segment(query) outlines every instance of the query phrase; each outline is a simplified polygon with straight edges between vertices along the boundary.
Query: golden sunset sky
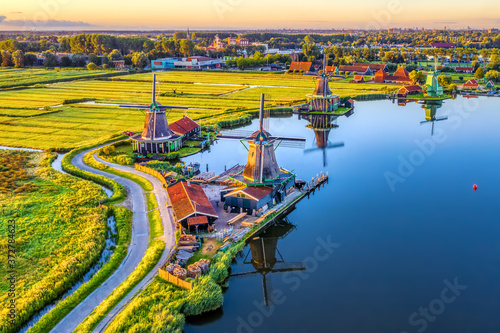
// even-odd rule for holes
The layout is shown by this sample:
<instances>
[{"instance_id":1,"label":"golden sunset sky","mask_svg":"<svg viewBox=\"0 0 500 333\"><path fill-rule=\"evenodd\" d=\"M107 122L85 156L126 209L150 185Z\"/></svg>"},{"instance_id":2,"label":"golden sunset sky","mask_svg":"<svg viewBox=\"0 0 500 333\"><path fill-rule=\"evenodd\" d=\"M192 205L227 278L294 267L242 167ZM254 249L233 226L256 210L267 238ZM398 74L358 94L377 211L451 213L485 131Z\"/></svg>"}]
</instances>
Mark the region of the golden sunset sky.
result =
<instances>
[{"instance_id":1,"label":"golden sunset sky","mask_svg":"<svg viewBox=\"0 0 500 333\"><path fill-rule=\"evenodd\" d=\"M440 28L446 27L452 29L469 27L476 28L488 28L500 26L500 13L498 9L498 0L479 0L475 1L451 0L422 0L418 1L402 0L357 0L343 1L311 0L306 1L288 0L183 0L179 1L163 0L32 0L11 1L0 0L0 30L55 29L73 30L112 29L177 29L244 28L375 28L413 27Z\"/></svg>"}]
</instances>

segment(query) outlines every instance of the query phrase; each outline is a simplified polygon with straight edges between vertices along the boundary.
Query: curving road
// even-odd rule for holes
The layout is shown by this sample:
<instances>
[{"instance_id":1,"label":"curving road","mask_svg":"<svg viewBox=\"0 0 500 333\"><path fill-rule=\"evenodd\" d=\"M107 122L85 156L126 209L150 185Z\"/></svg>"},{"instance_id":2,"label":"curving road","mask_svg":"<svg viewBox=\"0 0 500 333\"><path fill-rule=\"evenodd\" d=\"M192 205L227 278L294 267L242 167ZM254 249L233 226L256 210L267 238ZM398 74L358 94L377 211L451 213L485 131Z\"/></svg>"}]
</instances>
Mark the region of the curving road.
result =
<instances>
[{"instance_id":1,"label":"curving road","mask_svg":"<svg viewBox=\"0 0 500 333\"><path fill-rule=\"evenodd\" d=\"M73 165L82 170L95 174L101 175L114 180L123 185L127 190L133 213L131 243L126 257L113 274L108 279L58 323L50 332L71 332L116 288L130 275L142 260L148 247L150 232L147 211L147 205L143 189L136 182L102 171L87 166L83 161L83 156L89 151L98 148L92 148L75 156L72 161ZM168 195L162 184L158 179L129 167L109 163L94 156L97 160L118 170L133 173L141 176L152 182L156 196L164 229L162 238L165 242L166 247L161 259L155 267L108 315L98 326L97 330L104 328L134 295L139 290L148 284L157 273L159 268L169 256L169 252L175 245L175 227L171 213L165 204L168 199Z\"/></svg>"}]
</instances>

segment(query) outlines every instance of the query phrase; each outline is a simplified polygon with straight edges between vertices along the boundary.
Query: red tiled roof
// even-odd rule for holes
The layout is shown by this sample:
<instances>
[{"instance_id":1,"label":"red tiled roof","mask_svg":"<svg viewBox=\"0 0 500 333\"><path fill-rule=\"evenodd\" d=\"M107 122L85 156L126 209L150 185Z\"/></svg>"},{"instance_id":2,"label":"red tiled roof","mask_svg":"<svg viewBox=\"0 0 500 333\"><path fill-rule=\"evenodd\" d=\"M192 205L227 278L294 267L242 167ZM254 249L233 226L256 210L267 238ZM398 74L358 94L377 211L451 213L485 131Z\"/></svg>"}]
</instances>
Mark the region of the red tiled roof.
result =
<instances>
[{"instance_id":1,"label":"red tiled roof","mask_svg":"<svg viewBox=\"0 0 500 333\"><path fill-rule=\"evenodd\" d=\"M405 83L408 82L408 83L412 81L410 78L406 77L397 76L391 75L387 75L385 78L386 81L389 81Z\"/></svg>"},{"instance_id":2,"label":"red tiled roof","mask_svg":"<svg viewBox=\"0 0 500 333\"><path fill-rule=\"evenodd\" d=\"M467 85L478 85L478 83L475 79L471 79L469 80L464 84Z\"/></svg>"},{"instance_id":3,"label":"red tiled roof","mask_svg":"<svg viewBox=\"0 0 500 333\"><path fill-rule=\"evenodd\" d=\"M187 222L189 226L193 226L200 225L208 224L208 218L205 216L199 216L195 217L191 217L187 219Z\"/></svg>"},{"instance_id":4,"label":"red tiled roof","mask_svg":"<svg viewBox=\"0 0 500 333\"><path fill-rule=\"evenodd\" d=\"M475 69L472 67L456 67L455 70L458 71L472 71Z\"/></svg>"},{"instance_id":5,"label":"red tiled roof","mask_svg":"<svg viewBox=\"0 0 500 333\"><path fill-rule=\"evenodd\" d=\"M354 66L367 66L373 71L384 70L382 69L386 68L386 64L380 63L354 63Z\"/></svg>"},{"instance_id":6,"label":"red tiled roof","mask_svg":"<svg viewBox=\"0 0 500 333\"><path fill-rule=\"evenodd\" d=\"M386 77L388 74L384 71L381 69L375 73L375 76L381 76Z\"/></svg>"},{"instance_id":7,"label":"red tiled roof","mask_svg":"<svg viewBox=\"0 0 500 333\"><path fill-rule=\"evenodd\" d=\"M311 69L312 63L313 62L292 62L289 68L289 70L297 70L308 71Z\"/></svg>"},{"instance_id":8,"label":"red tiled roof","mask_svg":"<svg viewBox=\"0 0 500 333\"><path fill-rule=\"evenodd\" d=\"M344 72L348 71L349 72L355 72L353 71L364 73L369 69L369 67L365 65L366 66L339 66L339 70Z\"/></svg>"},{"instance_id":9,"label":"red tiled roof","mask_svg":"<svg viewBox=\"0 0 500 333\"><path fill-rule=\"evenodd\" d=\"M363 75L355 75L354 77L354 81L364 81L364 79Z\"/></svg>"},{"instance_id":10,"label":"red tiled roof","mask_svg":"<svg viewBox=\"0 0 500 333\"><path fill-rule=\"evenodd\" d=\"M410 85L412 86L407 86L403 87L398 90L398 94L402 92L410 93L411 92L422 92L423 90L420 86L416 85Z\"/></svg>"},{"instance_id":11,"label":"red tiled roof","mask_svg":"<svg viewBox=\"0 0 500 333\"><path fill-rule=\"evenodd\" d=\"M325 70L327 73L331 72L335 72L335 71L337 67L333 66L325 66Z\"/></svg>"},{"instance_id":12,"label":"red tiled roof","mask_svg":"<svg viewBox=\"0 0 500 333\"><path fill-rule=\"evenodd\" d=\"M406 78L409 77L409 72L403 67L399 67L395 72L393 76Z\"/></svg>"},{"instance_id":13,"label":"red tiled roof","mask_svg":"<svg viewBox=\"0 0 500 333\"><path fill-rule=\"evenodd\" d=\"M189 132L199 127L200 125L193 121L193 120L186 116L183 117L175 122L174 122L169 126L172 131L179 135L184 135Z\"/></svg>"},{"instance_id":14,"label":"red tiled roof","mask_svg":"<svg viewBox=\"0 0 500 333\"><path fill-rule=\"evenodd\" d=\"M183 220L188 217L195 214L199 214L218 218L218 216L205 193L200 185L192 183L188 184L184 180L179 182L166 188L172 204L172 207L178 220Z\"/></svg>"}]
</instances>

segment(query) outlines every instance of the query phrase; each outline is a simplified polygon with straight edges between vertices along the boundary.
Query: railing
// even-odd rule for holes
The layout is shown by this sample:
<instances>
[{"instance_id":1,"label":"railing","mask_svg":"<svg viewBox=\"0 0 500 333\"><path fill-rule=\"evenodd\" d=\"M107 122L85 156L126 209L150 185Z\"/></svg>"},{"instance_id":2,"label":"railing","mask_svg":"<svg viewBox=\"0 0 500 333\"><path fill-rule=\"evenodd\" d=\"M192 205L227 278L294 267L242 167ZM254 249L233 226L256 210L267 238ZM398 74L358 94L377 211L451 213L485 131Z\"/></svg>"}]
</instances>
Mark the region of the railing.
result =
<instances>
[{"instance_id":1,"label":"railing","mask_svg":"<svg viewBox=\"0 0 500 333\"><path fill-rule=\"evenodd\" d=\"M159 277L173 284L182 288L190 290L193 288L193 284L189 282L183 280L165 270L161 268L159 270Z\"/></svg>"},{"instance_id":2,"label":"railing","mask_svg":"<svg viewBox=\"0 0 500 333\"><path fill-rule=\"evenodd\" d=\"M137 170L153 176L159 180L163 183L165 187L168 187L168 184L165 179L161 173L153 169L139 164L135 164L135 170Z\"/></svg>"}]
</instances>

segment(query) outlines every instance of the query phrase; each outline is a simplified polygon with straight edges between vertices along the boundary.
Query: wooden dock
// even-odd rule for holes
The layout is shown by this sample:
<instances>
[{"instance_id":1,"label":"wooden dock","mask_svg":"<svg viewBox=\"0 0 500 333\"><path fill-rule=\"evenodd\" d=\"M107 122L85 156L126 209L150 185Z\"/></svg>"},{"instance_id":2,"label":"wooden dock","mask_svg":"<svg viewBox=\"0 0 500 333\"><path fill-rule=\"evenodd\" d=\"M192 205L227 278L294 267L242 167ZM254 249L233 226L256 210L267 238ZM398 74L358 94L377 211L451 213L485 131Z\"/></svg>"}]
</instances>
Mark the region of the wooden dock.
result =
<instances>
[{"instance_id":1,"label":"wooden dock","mask_svg":"<svg viewBox=\"0 0 500 333\"><path fill-rule=\"evenodd\" d=\"M300 191L301 192L298 196L293 199L288 203L277 209L272 209L259 218L258 223L254 224L258 227L247 235L245 239L248 239L254 236L254 235L267 228L270 224L272 222L278 218L287 214L294 209L296 204L301 201L305 196L309 197L309 194L325 184L328 183L328 171L325 175L322 173L316 176L316 178L312 178L311 182L304 185Z\"/></svg>"}]
</instances>

